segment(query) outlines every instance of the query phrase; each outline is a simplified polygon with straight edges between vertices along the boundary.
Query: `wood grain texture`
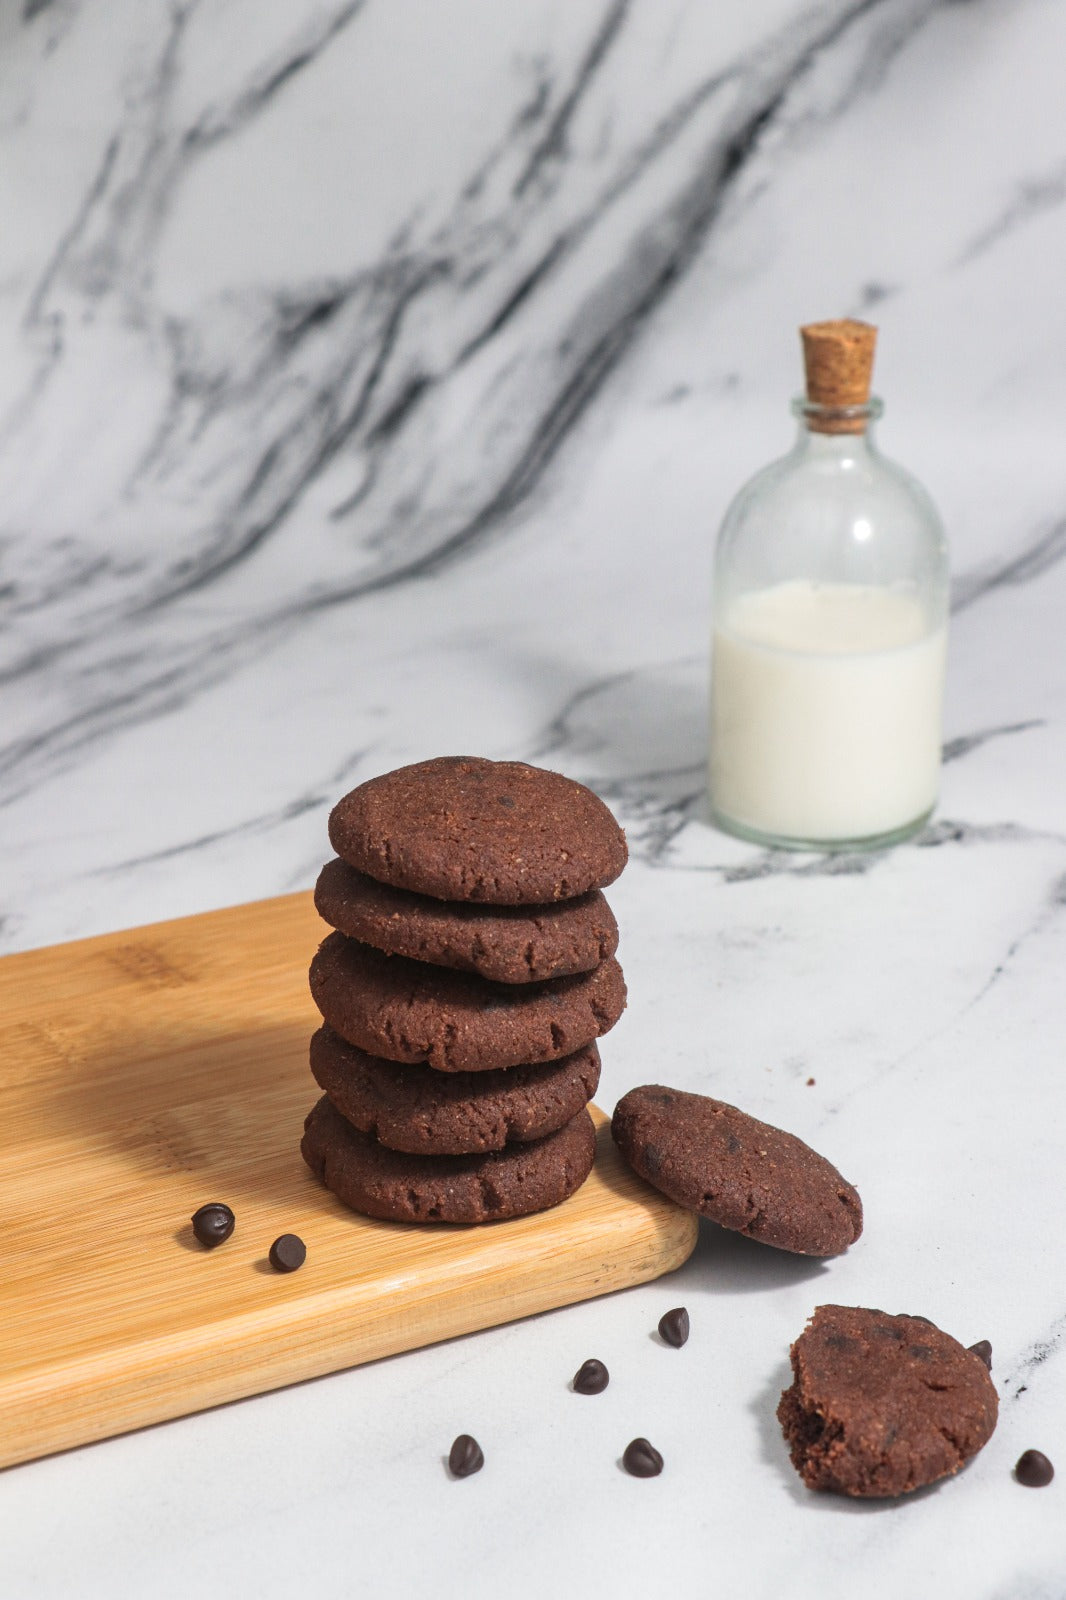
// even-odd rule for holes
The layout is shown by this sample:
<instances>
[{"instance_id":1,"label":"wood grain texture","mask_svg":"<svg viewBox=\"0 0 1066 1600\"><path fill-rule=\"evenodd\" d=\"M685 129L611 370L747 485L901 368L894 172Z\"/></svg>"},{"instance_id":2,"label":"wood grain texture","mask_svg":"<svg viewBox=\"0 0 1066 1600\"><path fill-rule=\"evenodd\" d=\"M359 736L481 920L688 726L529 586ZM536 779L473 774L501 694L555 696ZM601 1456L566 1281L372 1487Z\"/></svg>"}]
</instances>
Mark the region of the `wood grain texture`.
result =
<instances>
[{"instance_id":1,"label":"wood grain texture","mask_svg":"<svg viewBox=\"0 0 1066 1600\"><path fill-rule=\"evenodd\" d=\"M324 932L309 894L299 894L0 959L0 1211L4 1224L4 1260L0 1283L0 1467L654 1278L680 1264L695 1246L697 1221L643 1184L619 1161L601 1115L594 1175L565 1205L534 1217L474 1228L401 1226L356 1217L317 1184L298 1155L303 1119L318 1094L307 1064L308 1040L318 1021L305 981L308 962ZM211 1252L196 1244L188 1220L197 1206L215 1199L232 1205L238 1222L231 1240ZM277 1275L265 1262L272 1239L288 1230L304 1237L309 1257L297 1274Z\"/></svg>"}]
</instances>

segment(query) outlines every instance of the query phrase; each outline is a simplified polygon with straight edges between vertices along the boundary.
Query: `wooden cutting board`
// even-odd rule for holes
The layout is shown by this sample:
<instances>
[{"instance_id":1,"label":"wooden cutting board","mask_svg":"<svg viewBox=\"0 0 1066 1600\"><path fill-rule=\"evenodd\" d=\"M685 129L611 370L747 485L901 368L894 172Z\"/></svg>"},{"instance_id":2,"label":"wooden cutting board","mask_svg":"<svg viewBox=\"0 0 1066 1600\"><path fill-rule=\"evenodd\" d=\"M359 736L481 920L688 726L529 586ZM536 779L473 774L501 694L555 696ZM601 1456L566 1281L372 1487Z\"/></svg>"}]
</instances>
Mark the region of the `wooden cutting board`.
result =
<instances>
[{"instance_id":1,"label":"wooden cutting board","mask_svg":"<svg viewBox=\"0 0 1066 1600\"><path fill-rule=\"evenodd\" d=\"M318 1021L306 987L307 964L325 931L306 893L3 958L0 972L0 1467L651 1279L679 1265L695 1246L696 1220L638 1181L618 1159L600 1114L598 1162L588 1183L564 1205L534 1217L474 1228L405 1226L362 1219L344 1208L314 1181L298 1154L303 1118L319 1094L307 1064L307 1043ZM237 1214L235 1235L212 1252L196 1244L188 1220L201 1203L224 1200ZM270 1244L282 1232L297 1232L308 1245L305 1267L291 1275L276 1274L265 1261Z\"/></svg>"}]
</instances>

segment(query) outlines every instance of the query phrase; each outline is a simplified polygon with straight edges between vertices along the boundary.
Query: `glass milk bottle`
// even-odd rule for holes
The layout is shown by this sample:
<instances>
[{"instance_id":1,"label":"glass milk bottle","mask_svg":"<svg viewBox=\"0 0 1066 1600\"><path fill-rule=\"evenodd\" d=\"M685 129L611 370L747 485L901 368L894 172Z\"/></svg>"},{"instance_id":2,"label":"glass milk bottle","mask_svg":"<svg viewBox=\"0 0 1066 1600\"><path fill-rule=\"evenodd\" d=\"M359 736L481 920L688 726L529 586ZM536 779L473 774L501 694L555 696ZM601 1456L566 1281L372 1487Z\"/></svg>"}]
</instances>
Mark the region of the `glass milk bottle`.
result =
<instances>
[{"instance_id":1,"label":"glass milk bottle","mask_svg":"<svg viewBox=\"0 0 1066 1600\"><path fill-rule=\"evenodd\" d=\"M876 328L845 319L802 328L808 394L792 404L800 429L792 452L759 472L738 494L725 515L715 557L710 732L710 791L713 819L725 830L764 845L825 851L890 845L917 831L929 817L938 795L948 602L947 546L936 510L921 485L876 450L872 428L883 407L869 392Z\"/></svg>"}]
</instances>

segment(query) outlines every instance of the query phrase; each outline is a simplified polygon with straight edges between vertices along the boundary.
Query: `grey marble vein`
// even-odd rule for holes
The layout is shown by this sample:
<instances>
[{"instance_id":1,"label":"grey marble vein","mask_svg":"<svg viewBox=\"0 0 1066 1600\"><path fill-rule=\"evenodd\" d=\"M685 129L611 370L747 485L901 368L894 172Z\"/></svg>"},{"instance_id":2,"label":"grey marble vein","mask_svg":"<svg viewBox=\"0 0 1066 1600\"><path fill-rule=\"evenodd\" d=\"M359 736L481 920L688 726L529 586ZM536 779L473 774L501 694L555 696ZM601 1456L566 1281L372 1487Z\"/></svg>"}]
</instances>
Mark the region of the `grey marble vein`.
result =
<instances>
[{"instance_id":1,"label":"grey marble vein","mask_svg":"<svg viewBox=\"0 0 1066 1600\"><path fill-rule=\"evenodd\" d=\"M546 165L565 158L568 129L580 104L597 72L605 61L632 7L632 0L612 0L603 13L602 19L593 34L584 57L579 63L570 87L562 96L557 107L530 153L526 165L512 186L514 197L519 200L531 185L541 180Z\"/></svg>"},{"instance_id":2,"label":"grey marble vein","mask_svg":"<svg viewBox=\"0 0 1066 1600\"><path fill-rule=\"evenodd\" d=\"M917 1037L885 1064L859 1077L826 1108L826 1119L836 1119L846 1108L859 1102L871 1088L895 1077L932 1046L958 1035L959 1028L972 1013L982 1007L1006 973L1012 969L1023 950L1029 950L1056 924L1060 923L1062 909L1066 903L1066 874L1059 874L1023 928L1013 935L985 978L969 993L954 1004L949 1015L938 1022L935 1027ZM991 830L991 837L997 842L1020 840L1024 830ZM1066 836L1053 838L1053 842L1066 846ZM1031 842L1047 842L1035 833L1030 836ZM980 842L987 842L989 836L979 834Z\"/></svg>"},{"instance_id":3,"label":"grey marble vein","mask_svg":"<svg viewBox=\"0 0 1066 1600\"><path fill-rule=\"evenodd\" d=\"M1001 959L997 962L986 980L958 1014L957 1021L961 1019L981 1003L1010 969L1022 949L1041 936L1053 921L1057 920L1066 902L1066 874L1058 877L1052 886L1045 903L1041 905L1029 924L1010 941ZM1066 845L1066 837L1060 841Z\"/></svg>"},{"instance_id":4,"label":"grey marble vein","mask_svg":"<svg viewBox=\"0 0 1066 1600\"><path fill-rule=\"evenodd\" d=\"M153 305L153 264L174 197L188 170L283 101L286 87L350 31L361 7L338 4L291 23L286 43L247 61L226 95L178 102L186 40L207 12L180 6L133 89L80 206L29 302L28 321L52 338L0 461L0 487L57 374L78 368L78 309L122 325L168 354L168 394L152 436L115 503L96 509L108 528L106 548L91 535L28 541L18 526L7 532L12 569L6 669L36 706L32 729L15 727L0 758L0 800L6 802L54 771L85 738L99 739L197 693L231 662L270 645L292 623L442 567L497 532L538 487L561 445L706 242L724 204L795 83L841 47L836 105L876 79L878 64L936 8L932 0L858 0L818 6L709 72L696 60L686 92L657 104L654 76L641 126L611 154L602 180L569 158L574 116L594 114L604 60L626 47L628 5L603 8L571 73L512 122L508 144L435 233L400 229L388 254L368 269L313 284L216 296L184 319ZM272 576L274 537L282 527L313 542L305 583L284 598ZM347 461L361 486L339 499L325 529L302 505L309 486ZM200 621L192 603L207 591L225 612L230 582L264 596L232 631ZM633 211L625 250L589 280L585 264L623 204ZM101 686L92 666L106 637L117 633L126 662L121 691ZM444 331L439 353L426 358L426 319ZM170 644L157 629L161 614L179 620L180 642ZM550 353L536 347L546 317L557 331ZM167 538L144 539L162 508ZM455 433L455 411L477 420Z\"/></svg>"},{"instance_id":5,"label":"grey marble vein","mask_svg":"<svg viewBox=\"0 0 1066 1600\"><path fill-rule=\"evenodd\" d=\"M958 258L958 265L965 265L981 256L1028 223L1063 204L1066 199L1066 169L1061 167L1041 177L1027 178L1019 184L1013 197L998 215L970 240Z\"/></svg>"},{"instance_id":6,"label":"grey marble vein","mask_svg":"<svg viewBox=\"0 0 1066 1600\"><path fill-rule=\"evenodd\" d=\"M91 876L110 878L155 862L174 860L209 850L223 842L268 834L310 813L327 812L349 786L368 755L368 750L359 750L340 764L311 789L301 792L281 805L245 818L230 827L214 830L160 849L120 859L94 871ZM323 844L323 861L328 853L328 846Z\"/></svg>"},{"instance_id":7,"label":"grey marble vein","mask_svg":"<svg viewBox=\"0 0 1066 1600\"><path fill-rule=\"evenodd\" d=\"M1016 1400L1033 1386L1033 1379L1040 1369L1059 1354L1066 1339L1066 1312L1055 1319L1043 1336L1034 1340L1009 1369L1003 1380L1004 1387L1014 1391L1012 1398Z\"/></svg>"},{"instance_id":8,"label":"grey marble vein","mask_svg":"<svg viewBox=\"0 0 1066 1600\"><path fill-rule=\"evenodd\" d=\"M469 1560L454 1536L457 1494L436 1452L492 1393L495 1445L473 1492L499 1496L515 1439L532 1465L566 1380L557 1363L563 1321L580 1354L646 1346L677 1537L646 1541L622 1502L656 1496L616 1475L598 1545L574 1544L581 1580L699 1592L710 1546L722 1585L752 1595L919 1594L1015 1599L1066 1593L1056 1485L1035 1495L1012 1481L1012 1462L1026 1444L1058 1452L1066 1317L1052 1267L1063 1218L1058 992L1066 931L1066 828L1061 827L1062 360L1057 254L1066 145L1056 95L1066 16L1058 0L727 0L577 0L520 8L472 0L14 0L0 20L0 190L13 211L0 242L0 793L4 804L0 944L23 949L308 885L326 854L329 803L369 773L451 747L542 761L589 781L627 826L634 862L616 893L632 995L625 1024L605 1042L602 1100L650 1076L729 1099L810 1140L862 1187L869 1220L861 1246L831 1264L774 1263L748 1241L711 1241L672 1279L6 1473L5 1576L18 1592L113 1596L133 1560L149 1593L192 1593L206 1572L228 1592L296 1593L312 1545L320 1595L348 1595L353 1564L370 1587L419 1592L419 1552L397 1541L416 1491L442 1594L469 1590ZM795 322L850 310L881 322L885 390L917 449L900 448L946 508L957 581L944 813L905 847L872 855L762 851L707 826L707 581L713 523L739 478L777 447L760 429L796 376ZM1001 1429L965 1474L894 1507L810 1496L791 1470L774 1415L791 1341L818 1300L906 1306L994 1347ZM481 1564L512 1591L552 1588L554 1507L533 1489L525 1523L482 1517ZM79 1092L40 1096L46 1165L63 1187L54 1135L93 1122L110 1149L114 1118ZM683 1383L659 1373L650 1331L674 1296L694 1312ZM572 1493L553 1478L576 1528L589 1462L616 1463L620 1437L596 1401ZM351 1516L352 1427L380 1463ZM130 1534L129 1510L153 1482L167 1484L166 1514ZM203 1041L168 1012L157 1044L161 1063ZM262 1514L282 1493L291 1538L263 1543ZM259 1180L241 1198L243 1250L256 1251ZM51 1008L46 1031L59 1047L85 1018ZM240 1504L211 1494L221 1460L241 1481ZM89 1046L107 1073L121 1011ZM289 1065L265 1058L264 1115ZM121 1149L135 1148L138 1106L124 1106ZM277 1131L298 1167L299 1113ZM211 1086L213 1127L228 1117L222 1082ZM6 1019L17 1078L25 1029Z\"/></svg>"},{"instance_id":9,"label":"grey marble vein","mask_svg":"<svg viewBox=\"0 0 1066 1600\"><path fill-rule=\"evenodd\" d=\"M675 843L690 824L704 825L708 821L705 779L706 710L704 657L683 657L584 683L568 697L534 745L528 759L545 764L557 763L581 778L613 806L626 827L632 855L653 866L672 867ZM753 847L742 862L685 861L683 870L715 872L726 885L775 877L816 878L872 873L892 857L890 851L832 852L814 855ZM928 849L1005 842L1066 841L1066 835L1009 820L993 823L975 823L938 815L907 848ZM979 729L944 742L943 762L955 763L991 742L1046 726L1041 717ZM721 848L719 835L706 835Z\"/></svg>"},{"instance_id":10,"label":"grey marble vein","mask_svg":"<svg viewBox=\"0 0 1066 1600\"><path fill-rule=\"evenodd\" d=\"M718 873L724 883L742 883L763 878L785 876L796 879L862 875L874 872L892 860L895 851L886 849L858 852L843 851L809 856L804 853L771 850L759 851L751 861L726 867L712 864L693 867L689 865L686 870L705 870ZM895 848L927 850L951 845L969 848L994 843L1066 843L1066 832L1058 833L1010 822L991 824L973 824L946 818L938 818L926 826L909 844Z\"/></svg>"},{"instance_id":11,"label":"grey marble vein","mask_svg":"<svg viewBox=\"0 0 1066 1600\"><path fill-rule=\"evenodd\" d=\"M1047 726L1046 719L1036 718L991 728L981 729L970 734L957 736L945 742L942 751L942 759L945 764L959 760L990 741Z\"/></svg>"},{"instance_id":12,"label":"grey marble vein","mask_svg":"<svg viewBox=\"0 0 1066 1600\"><path fill-rule=\"evenodd\" d=\"M263 109L296 75L315 62L318 57L361 12L368 0L348 0L325 8L320 15L310 15L304 25L298 28L288 43L257 64L251 78L245 80L236 94L226 103L208 105L184 135L186 147L207 146L230 135Z\"/></svg>"},{"instance_id":13,"label":"grey marble vein","mask_svg":"<svg viewBox=\"0 0 1066 1600\"><path fill-rule=\"evenodd\" d=\"M1056 567L1066 555L1066 518L1059 518L1035 533L1021 548L999 560L988 562L973 570L959 574L952 583L952 614L962 613L987 596L1005 587L1014 587L1033 581Z\"/></svg>"}]
</instances>

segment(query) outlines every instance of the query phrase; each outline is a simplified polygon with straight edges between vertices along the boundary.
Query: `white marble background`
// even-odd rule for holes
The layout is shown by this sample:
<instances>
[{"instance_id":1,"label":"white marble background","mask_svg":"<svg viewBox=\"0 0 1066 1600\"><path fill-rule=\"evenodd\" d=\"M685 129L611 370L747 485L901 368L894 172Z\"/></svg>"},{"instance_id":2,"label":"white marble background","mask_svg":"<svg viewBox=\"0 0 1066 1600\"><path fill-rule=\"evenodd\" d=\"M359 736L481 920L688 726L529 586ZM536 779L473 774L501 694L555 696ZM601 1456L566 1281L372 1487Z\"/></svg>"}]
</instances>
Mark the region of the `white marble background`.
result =
<instances>
[{"instance_id":1,"label":"white marble background","mask_svg":"<svg viewBox=\"0 0 1066 1600\"><path fill-rule=\"evenodd\" d=\"M869 1222L861 1246L823 1271L711 1233L682 1273L657 1285L9 1472L0 1481L6 1596L424 1593L730 1592L746 1596L939 1594L1005 1600L1066 1596L1066 1394L1061 973L1066 952L1066 562L1066 9L1061 0L555 0L0 0L0 948L13 950L310 885L324 854L328 806L348 786L397 763L451 750L539 760L593 783L627 826L634 860L614 891L632 1006L606 1047L601 1105L643 1080L709 1090L812 1139L860 1184ZM922 838L890 855L833 859L760 853L711 831L702 808L710 563L715 525L738 482L789 443L800 321L849 313L878 321L882 446L916 471L937 498L952 538L955 592L943 804ZM994 1441L961 1478L902 1506L869 1508L809 1496L790 1472L772 1415L791 1340L823 1299L922 1311L965 1340L990 1337L1004 1412ZM446 1481L439 1456L463 1429L481 1436L490 1464L465 1485ZM654 1484L628 1480L614 1464L633 1433L659 1443L668 1468ZM1061 1479L1038 1494L1013 1484L1012 1463L1031 1444L1060 1461ZM694 1321L687 1350L666 1353L647 1336L664 1308L684 1300ZM606 1396L577 1404L565 1381L593 1353L616 1375Z\"/></svg>"}]
</instances>

